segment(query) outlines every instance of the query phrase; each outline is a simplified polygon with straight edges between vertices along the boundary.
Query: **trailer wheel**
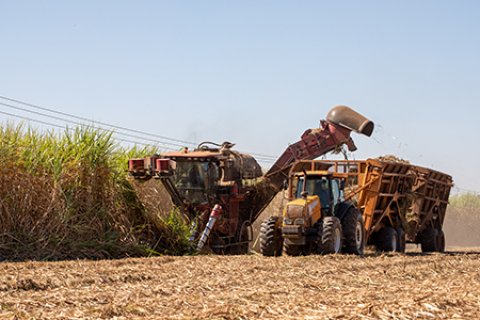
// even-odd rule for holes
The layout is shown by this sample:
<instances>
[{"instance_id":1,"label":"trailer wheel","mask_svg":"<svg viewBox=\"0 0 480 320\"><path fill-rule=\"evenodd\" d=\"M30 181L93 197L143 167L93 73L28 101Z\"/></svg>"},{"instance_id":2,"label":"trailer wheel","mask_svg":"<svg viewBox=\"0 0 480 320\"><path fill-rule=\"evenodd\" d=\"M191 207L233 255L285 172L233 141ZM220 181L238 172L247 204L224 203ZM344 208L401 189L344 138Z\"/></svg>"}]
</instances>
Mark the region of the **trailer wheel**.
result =
<instances>
[{"instance_id":1,"label":"trailer wheel","mask_svg":"<svg viewBox=\"0 0 480 320\"><path fill-rule=\"evenodd\" d=\"M403 253L405 253L406 249L406 236L404 231L403 228L400 227L396 229L397 235L397 248L396 252Z\"/></svg>"},{"instance_id":2,"label":"trailer wheel","mask_svg":"<svg viewBox=\"0 0 480 320\"><path fill-rule=\"evenodd\" d=\"M385 227L378 231L375 238L375 239L377 250L377 251L386 252L394 252L398 250L397 247L398 241L397 232L394 228L390 227Z\"/></svg>"},{"instance_id":3,"label":"trailer wheel","mask_svg":"<svg viewBox=\"0 0 480 320\"><path fill-rule=\"evenodd\" d=\"M347 253L359 255L363 255L364 251L365 243L365 237L364 222L362 217L360 213L354 208L350 208L346 215L342 221L342 226L344 238L344 252Z\"/></svg>"},{"instance_id":4,"label":"trailer wheel","mask_svg":"<svg viewBox=\"0 0 480 320\"><path fill-rule=\"evenodd\" d=\"M265 256L281 256L282 252L283 244L283 238L280 229L275 226L280 218L275 216L267 219L263 221L261 225L260 232L260 252Z\"/></svg>"},{"instance_id":5,"label":"trailer wheel","mask_svg":"<svg viewBox=\"0 0 480 320\"><path fill-rule=\"evenodd\" d=\"M320 252L323 254L333 254L340 253L342 248L342 226L340 220L336 217L326 217L323 219L322 230L322 236L320 246Z\"/></svg>"},{"instance_id":6,"label":"trailer wheel","mask_svg":"<svg viewBox=\"0 0 480 320\"><path fill-rule=\"evenodd\" d=\"M429 227L422 232L421 237L421 246L422 252L426 253L438 251L439 246L438 243L439 238L437 229L432 227Z\"/></svg>"},{"instance_id":7,"label":"trailer wheel","mask_svg":"<svg viewBox=\"0 0 480 320\"><path fill-rule=\"evenodd\" d=\"M438 234L437 247L437 251L443 253L445 252L445 235L443 230L442 229L438 229Z\"/></svg>"}]
</instances>

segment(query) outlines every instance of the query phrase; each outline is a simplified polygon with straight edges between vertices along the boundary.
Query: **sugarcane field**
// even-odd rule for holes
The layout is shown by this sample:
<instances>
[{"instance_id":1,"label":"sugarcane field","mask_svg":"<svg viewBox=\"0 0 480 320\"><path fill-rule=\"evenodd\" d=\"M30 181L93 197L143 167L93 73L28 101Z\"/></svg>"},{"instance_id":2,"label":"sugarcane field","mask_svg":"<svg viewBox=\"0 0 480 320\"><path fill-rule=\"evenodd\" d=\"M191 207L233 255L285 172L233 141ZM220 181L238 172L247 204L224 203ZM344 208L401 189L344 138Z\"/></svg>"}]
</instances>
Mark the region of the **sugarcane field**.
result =
<instances>
[{"instance_id":1,"label":"sugarcane field","mask_svg":"<svg viewBox=\"0 0 480 320\"><path fill-rule=\"evenodd\" d=\"M166 1L73 1L0 1L0 36L3 40L0 61L0 319L395 319L480 319L480 178L478 141L480 42L475 40L480 29L480 4L465 0L455 2L313 1L174 2Z\"/></svg>"}]
</instances>

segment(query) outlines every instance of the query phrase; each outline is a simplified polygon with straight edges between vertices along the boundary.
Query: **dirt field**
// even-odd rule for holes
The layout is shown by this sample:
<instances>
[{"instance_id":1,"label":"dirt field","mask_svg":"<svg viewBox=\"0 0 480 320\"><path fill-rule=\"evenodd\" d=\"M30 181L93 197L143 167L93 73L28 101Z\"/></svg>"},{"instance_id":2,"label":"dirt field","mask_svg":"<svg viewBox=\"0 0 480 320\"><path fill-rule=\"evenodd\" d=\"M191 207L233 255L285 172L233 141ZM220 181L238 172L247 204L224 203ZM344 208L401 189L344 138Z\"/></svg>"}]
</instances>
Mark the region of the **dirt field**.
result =
<instances>
[{"instance_id":1,"label":"dirt field","mask_svg":"<svg viewBox=\"0 0 480 320\"><path fill-rule=\"evenodd\" d=\"M144 318L173 319L267 319L337 319L414 319L418 318L473 319L480 315L480 253L463 251L440 255L436 254L423 256L418 254L381 256L369 255L363 258L351 256L316 256L293 258L264 258L257 255L229 257L209 256L183 257L167 257L105 261L0 263L0 319L121 319Z\"/></svg>"}]
</instances>

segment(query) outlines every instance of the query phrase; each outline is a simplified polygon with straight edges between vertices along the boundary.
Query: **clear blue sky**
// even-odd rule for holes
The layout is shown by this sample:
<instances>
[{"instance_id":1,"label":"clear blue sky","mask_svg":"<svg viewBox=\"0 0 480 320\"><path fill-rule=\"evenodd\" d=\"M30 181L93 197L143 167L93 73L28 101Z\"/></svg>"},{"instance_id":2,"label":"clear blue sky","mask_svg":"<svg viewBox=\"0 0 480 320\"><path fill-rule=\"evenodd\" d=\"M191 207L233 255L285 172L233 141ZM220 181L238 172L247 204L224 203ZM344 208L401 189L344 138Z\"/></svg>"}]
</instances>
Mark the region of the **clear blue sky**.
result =
<instances>
[{"instance_id":1,"label":"clear blue sky","mask_svg":"<svg viewBox=\"0 0 480 320\"><path fill-rule=\"evenodd\" d=\"M123 1L13 1L0 0L0 94L93 119L181 139L236 142L239 149L274 155L279 155L289 143L295 142L306 128L315 127L331 106L345 103L367 115L379 125L373 139L355 136L358 147L357 159L385 154L393 154L452 174L459 188L480 191L479 143L480 97L480 1ZM0 122L9 118L0 114Z\"/></svg>"}]
</instances>

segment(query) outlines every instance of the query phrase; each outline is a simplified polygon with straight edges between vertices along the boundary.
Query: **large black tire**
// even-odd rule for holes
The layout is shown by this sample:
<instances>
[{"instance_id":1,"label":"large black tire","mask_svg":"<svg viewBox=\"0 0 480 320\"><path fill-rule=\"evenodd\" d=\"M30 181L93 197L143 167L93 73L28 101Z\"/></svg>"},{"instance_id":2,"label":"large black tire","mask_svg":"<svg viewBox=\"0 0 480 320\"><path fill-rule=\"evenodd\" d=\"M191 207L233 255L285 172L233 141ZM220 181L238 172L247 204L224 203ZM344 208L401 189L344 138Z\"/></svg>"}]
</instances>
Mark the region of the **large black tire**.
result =
<instances>
[{"instance_id":1,"label":"large black tire","mask_svg":"<svg viewBox=\"0 0 480 320\"><path fill-rule=\"evenodd\" d=\"M385 227L376 233L375 238L375 242L377 250L381 252L393 252L397 251L398 240L397 237L397 232L394 228L390 227Z\"/></svg>"},{"instance_id":2,"label":"large black tire","mask_svg":"<svg viewBox=\"0 0 480 320\"><path fill-rule=\"evenodd\" d=\"M445 239L445 235L442 229L438 229L438 234L437 247L437 251L443 253L445 252L445 245L446 247Z\"/></svg>"},{"instance_id":3,"label":"large black tire","mask_svg":"<svg viewBox=\"0 0 480 320\"><path fill-rule=\"evenodd\" d=\"M344 239L343 246L343 252L351 254L362 255L364 254L365 242L365 237L364 222L362 217L360 213L354 208L350 208L346 215L342 221L342 226Z\"/></svg>"},{"instance_id":4,"label":"large black tire","mask_svg":"<svg viewBox=\"0 0 480 320\"><path fill-rule=\"evenodd\" d=\"M439 239L438 231L436 228L428 227L421 234L420 241L421 239L421 248L424 253L434 252L438 251L439 245L438 243Z\"/></svg>"},{"instance_id":5,"label":"large black tire","mask_svg":"<svg viewBox=\"0 0 480 320\"><path fill-rule=\"evenodd\" d=\"M324 217L322 225L322 235L320 243L320 252L323 254L333 254L340 253L342 248L342 226L340 220L336 217Z\"/></svg>"},{"instance_id":6,"label":"large black tire","mask_svg":"<svg viewBox=\"0 0 480 320\"><path fill-rule=\"evenodd\" d=\"M232 255L244 255L249 253L249 243L251 231L251 226L249 222L250 221L244 221L237 233L235 240L238 244L235 244L229 247L225 250L225 254Z\"/></svg>"},{"instance_id":7,"label":"large black tire","mask_svg":"<svg viewBox=\"0 0 480 320\"><path fill-rule=\"evenodd\" d=\"M402 227L398 227L396 230L397 234L397 245L396 252L403 253L405 253L406 249L406 235Z\"/></svg>"},{"instance_id":8,"label":"large black tire","mask_svg":"<svg viewBox=\"0 0 480 320\"><path fill-rule=\"evenodd\" d=\"M286 255L291 256L298 256L302 255L304 250L304 246L302 245L297 245L289 244L286 242L284 242L284 251Z\"/></svg>"},{"instance_id":9,"label":"large black tire","mask_svg":"<svg viewBox=\"0 0 480 320\"><path fill-rule=\"evenodd\" d=\"M281 229L276 227L277 222L279 218L275 216L267 219L261 224L260 233L260 252L265 256L281 256L282 252L283 244L283 238L281 233Z\"/></svg>"}]
</instances>

